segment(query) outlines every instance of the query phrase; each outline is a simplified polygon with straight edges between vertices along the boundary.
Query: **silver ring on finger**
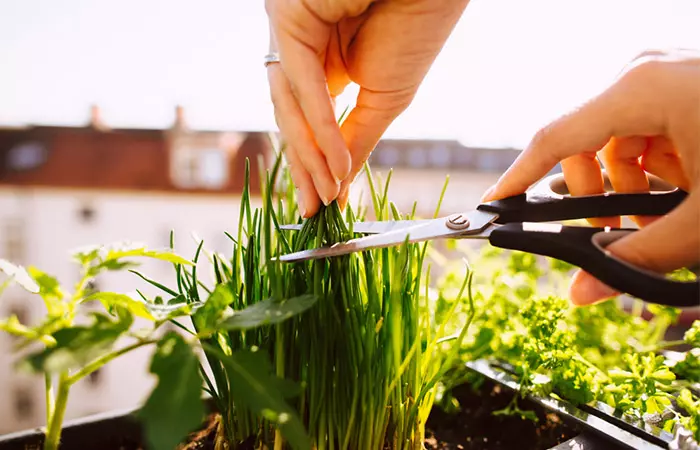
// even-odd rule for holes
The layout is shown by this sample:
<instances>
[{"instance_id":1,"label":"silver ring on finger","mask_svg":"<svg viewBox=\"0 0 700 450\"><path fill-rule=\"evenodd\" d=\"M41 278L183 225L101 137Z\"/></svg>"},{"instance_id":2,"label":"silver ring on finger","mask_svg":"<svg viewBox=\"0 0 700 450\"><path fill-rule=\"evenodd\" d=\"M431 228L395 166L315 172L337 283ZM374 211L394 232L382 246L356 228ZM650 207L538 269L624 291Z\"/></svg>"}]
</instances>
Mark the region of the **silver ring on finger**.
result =
<instances>
[{"instance_id":1,"label":"silver ring on finger","mask_svg":"<svg viewBox=\"0 0 700 450\"><path fill-rule=\"evenodd\" d=\"M279 53L275 52L271 52L264 56L264 66L267 67L271 64L276 63L280 63Z\"/></svg>"}]
</instances>

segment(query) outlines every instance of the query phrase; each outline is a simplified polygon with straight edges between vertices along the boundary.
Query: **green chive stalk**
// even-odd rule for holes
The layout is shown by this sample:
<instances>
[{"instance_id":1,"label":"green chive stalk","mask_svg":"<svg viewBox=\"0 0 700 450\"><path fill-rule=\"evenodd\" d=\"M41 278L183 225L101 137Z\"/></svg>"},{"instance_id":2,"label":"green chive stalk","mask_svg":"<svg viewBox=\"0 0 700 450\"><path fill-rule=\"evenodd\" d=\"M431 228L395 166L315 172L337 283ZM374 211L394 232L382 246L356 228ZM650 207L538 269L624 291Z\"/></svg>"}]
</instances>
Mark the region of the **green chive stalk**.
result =
<instances>
[{"instance_id":1,"label":"green chive stalk","mask_svg":"<svg viewBox=\"0 0 700 450\"><path fill-rule=\"evenodd\" d=\"M427 416L432 406L437 375L442 373L447 357L444 344L439 343L443 329L434 322L428 297L429 272L425 266L427 244L409 244L333 258L292 264L276 261L274 257L281 254L331 244L353 238L352 223L364 219L364 212L357 217L349 205L344 214L334 202L313 217L302 222L294 198L294 192L289 171L283 166L280 152L273 167L262 176L262 208L251 207L248 164L237 231L230 260L215 254L212 260L217 284L228 284L233 295L232 310L242 309L270 297L282 299L314 293L319 299L308 311L275 325L244 331L222 331L206 339L206 345L216 347L227 354L243 349L257 348L266 351L278 377L296 382L300 388L298 395L288 400L298 411L316 450L365 449L420 449L423 445ZM207 358L213 375L207 383L222 416L218 448L237 448L243 443L280 450L287 446L274 422L254 414L243 404L234 405L229 393L231 380L225 366L214 358ZM382 190L377 190L370 168L366 165L374 216L376 220L405 219L387 197L391 171ZM181 291L196 291L196 276L177 276ZM300 231L283 231L278 226L283 223L304 223Z\"/></svg>"}]
</instances>

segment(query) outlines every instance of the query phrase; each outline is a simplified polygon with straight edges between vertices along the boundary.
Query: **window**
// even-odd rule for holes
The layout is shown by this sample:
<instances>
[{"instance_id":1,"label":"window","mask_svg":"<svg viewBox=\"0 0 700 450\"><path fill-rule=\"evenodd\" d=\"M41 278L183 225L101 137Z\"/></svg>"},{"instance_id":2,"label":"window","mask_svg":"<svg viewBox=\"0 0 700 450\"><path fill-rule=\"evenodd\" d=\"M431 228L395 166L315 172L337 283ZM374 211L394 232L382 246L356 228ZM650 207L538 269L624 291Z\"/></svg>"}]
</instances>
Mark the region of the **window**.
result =
<instances>
[{"instance_id":1,"label":"window","mask_svg":"<svg viewBox=\"0 0 700 450\"><path fill-rule=\"evenodd\" d=\"M93 278L86 283L84 289L84 297L86 298L100 291L99 283ZM103 305L99 301L93 300L94 301L85 302L84 305L87 311L103 311L104 309ZM82 278L82 273L79 277Z\"/></svg>"},{"instance_id":2,"label":"window","mask_svg":"<svg viewBox=\"0 0 700 450\"><path fill-rule=\"evenodd\" d=\"M177 160L176 177L178 184L183 187L193 187L196 185L197 171L197 162L195 156L190 152L181 152L178 156Z\"/></svg>"},{"instance_id":3,"label":"window","mask_svg":"<svg viewBox=\"0 0 700 450\"><path fill-rule=\"evenodd\" d=\"M499 155L491 151L487 151L482 153L479 161L479 168L483 171L487 171L491 172L493 171L497 171L499 167Z\"/></svg>"},{"instance_id":4,"label":"window","mask_svg":"<svg viewBox=\"0 0 700 450\"><path fill-rule=\"evenodd\" d=\"M41 143L32 141L18 144L18 145L10 149L7 155L7 164L9 168L16 171L20 171L33 169L39 166L45 162L47 155L46 149Z\"/></svg>"},{"instance_id":5,"label":"window","mask_svg":"<svg viewBox=\"0 0 700 450\"><path fill-rule=\"evenodd\" d=\"M455 152L453 156L454 159L453 164L459 167L463 168L472 167L474 159L474 150L468 148L464 148Z\"/></svg>"},{"instance_id":6,"label":"window","mask_svg":"<svg viewBox=\"0 0 700 450\"><path fill-rule=\"evenodd\" d=\"M439 144L430 151L430 158L431 162L434 166L441 167L447 167L450 163L451 157L451 153L449 148L444 144Z\"/></svg>"},{"instance_id":7,"label":"window","mask_svg":"<svg viewBox=\"0 0 700 450\"><path fill-rule=\"evenodd\" d=\"M177 153L174 161L176 165L174 171L176 183L181 187L186 188L199 188L216 189L224 187L228 179L228 161L223 150L216 148L210 148L206 149L182 149Z\"/></svg>"},{"instance_id":8,"label":"window","mask_svg":"<svg viewBox=\"0 0 700 450\"><path fill-rule=\"evenodd\" d=\"M32 418L35 410L35 403L31 391L25 387L15 387L13 394L13 406L16 417L23 420Z\"/></svg>"},{"instance_id":9,"label":"window","mask_svg":"<svg viewBox=\"0 0 700 450\"><path fill-rule=\"evenodd\" d=\"M87 377L87 382L89 385L94 387L100 385L102 380L103 370L104 369L100 368L90 373Z\"/></svg>"},{"instance_id":10,"label":"window","mask_svg":"<svg viewBox=\"0 0 700 450\"><path fill-rule=\"evenodd\" d=\"M85 286L84 291L86 297L95 293L99 292L99 286L98 282L94 279L92 279L87 282Z\"/></svg>"},{"instance_id":11,"label":"window","mask_svg":"<svg viewBox=\"0 0 700 450\"><path fill-rule=\"evenodd\" d=\"M414 148L410 149L409 156L409 166L416 168L420 168L425 167L428 161L428 157L425 150L419 146Z\"/></svg>"},{"instance_id":12,"label":"window","mask_svg":"<svg viewBox=\"0 0 700 450\"><path fill-rule=\"evenodd\" d=\"M78 211L78 216L81 222L85 223L89 223L95 218L96 212L92 205L84 204Z\"/></svg>"},{"instance_id":13,"label":"window","mask_svg":"<svg viewBox=\"0 0 700 450\"><path fill-rule=\"evenodd\" d=\"M199 176L203 186L209 188L219 188L224 186L226 182L228 174L228 169L223 151L216 149L209 149L199 152L199 158L201 163Z\"/></svg>"},{"instance_id":14,"label":"window","mask_svg":"<svg viewBox=\"0 0 700 450\"><path fill-rule=\"evenodd\" d=\"M396 147L392 146L383 146L379 151L377 157L379 165L389 167L395 166L400 160L400 152Z\"/></svg>"},{"instance_id":15,"label":"window","mask_svg":"<svg viewBox=\"0 0 700 450\"><path fill-rule=\"evenodd\" d=\"M21 220L17 219L10 219L5 223L4 242L4 258L14 263L23 263L24 252L23 225Z\"/></svg>"}]
</instances>

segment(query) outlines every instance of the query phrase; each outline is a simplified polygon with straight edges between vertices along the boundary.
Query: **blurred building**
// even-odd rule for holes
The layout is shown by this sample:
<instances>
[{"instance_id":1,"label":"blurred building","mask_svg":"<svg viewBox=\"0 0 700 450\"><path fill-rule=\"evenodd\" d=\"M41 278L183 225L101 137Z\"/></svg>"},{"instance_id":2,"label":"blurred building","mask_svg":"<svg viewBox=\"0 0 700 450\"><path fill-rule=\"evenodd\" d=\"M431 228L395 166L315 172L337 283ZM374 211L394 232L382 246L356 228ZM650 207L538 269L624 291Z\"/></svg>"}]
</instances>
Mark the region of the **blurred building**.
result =
<instances>
[{"instance_id":1,"label":"blurred building","mask_svg":"<svg viewBox=\"0 0 700 450\"><path fill-rule=\"evenodd\" d=\"M170 230L175 230L177 252L192 257L197 246L190 233L196 232L209 249L228 252L232 245L223 232L237 228L239 205L244 182L245 159L250 158L251 186L256 194L259 186L259 169L271 163L273 152L267 133L254 133L192 130L186 125L183 108L178 108L175 121L169 129L112 129L101 120L99 108L93 107L90 121L85 127L34 126L0 130L0 257L25 266L33 265L57 277L67 290L72 290L80 275L79 268L70 258L70 251L81 246L127 240L146 243L149 247L164 248L168 246ZM117 359L94 376L76 385L68 409L68 417L75 417L116 408L131 407L139 403L152 386L147 364L152 348ZM14 339L0 332L0 398L7 399L0 403L0 433L44 424L43 380L14 372L11 350ZM0 318L16 314L23 323L35 324L46 311L39 298L15 287L7 290L0 299ZM127 292L137 288L153 293L145 283L130 273L109 273L97 278L93 289ZM139 269L157 280L175 281L172 265L152 260Z\"/></svg>"},{"instance_id":2,"label":"blurred building","mask_svg":"<svg viewBox=\"0 0 700 450\"><path fill-rule=\"evenodd\" d=\"M423 217L432 217L442 190L448 176L448 184L441 210L443 214L467 211L477 205L482 194L493 185L518 156L521 150L510 148L490 148L468 147L455 140L384 140L379 143L369 159L370 168L385 181L392 170L388 193L388 198L395 203L402 213L411 211L415 201L417 214ZM363 189L365 200L368 189L365 176L360 176L357 189ZM551 173L560 172L560 167L556 166Z\"/></svg>"}]
</instances>

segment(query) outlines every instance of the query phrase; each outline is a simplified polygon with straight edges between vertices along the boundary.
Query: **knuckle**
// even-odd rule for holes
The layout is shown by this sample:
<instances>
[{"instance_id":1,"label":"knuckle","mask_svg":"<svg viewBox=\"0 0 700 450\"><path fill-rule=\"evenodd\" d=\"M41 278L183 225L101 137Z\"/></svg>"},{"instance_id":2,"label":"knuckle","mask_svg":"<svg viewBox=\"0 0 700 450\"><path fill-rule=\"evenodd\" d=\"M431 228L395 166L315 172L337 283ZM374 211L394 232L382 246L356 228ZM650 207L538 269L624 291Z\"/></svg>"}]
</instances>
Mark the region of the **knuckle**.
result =
<instances>
[{"instance_id":1,"label":"knuckle","mask_svg":"<svg viewBox=\"0 0 700 450\"><path fill-rule=\"evenodd\" d=\"M669 62L656 57L644 57L636 60L626 69L622 78L628 82L635 83L647 83L652 79L656 78L668 68Z\"/></svg>"},{"instance_id":2,"label":"knuckle","mask_svg":"<svg viewBox=\"0 0 700 450\"><path fill-rule=\"evenodd\" d=\"M541 128L536 132L532 138L531 143L531 148L546 148L551 140L554 133L554 128L552 123Z\"/></svg>"},{"instance_id":3,"label":"knuckle","mask_svg":"<svg viewBox=\"0 0 700 450\"><path fill-rule=\"evenodd\" d=\"M565 156L574 156L572 155L566 155L561 145L563 141L557 136L558 123L554 122L539 129L534 135L528 147L525 151L528 153L528 157L541 162L541 163L553 166L565 159Z\"/></svg>"}]
</instances>

